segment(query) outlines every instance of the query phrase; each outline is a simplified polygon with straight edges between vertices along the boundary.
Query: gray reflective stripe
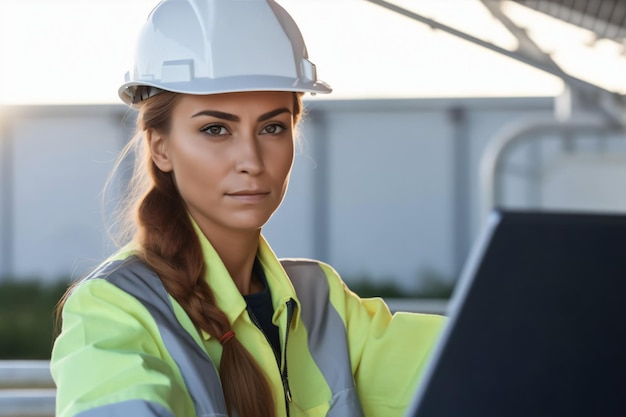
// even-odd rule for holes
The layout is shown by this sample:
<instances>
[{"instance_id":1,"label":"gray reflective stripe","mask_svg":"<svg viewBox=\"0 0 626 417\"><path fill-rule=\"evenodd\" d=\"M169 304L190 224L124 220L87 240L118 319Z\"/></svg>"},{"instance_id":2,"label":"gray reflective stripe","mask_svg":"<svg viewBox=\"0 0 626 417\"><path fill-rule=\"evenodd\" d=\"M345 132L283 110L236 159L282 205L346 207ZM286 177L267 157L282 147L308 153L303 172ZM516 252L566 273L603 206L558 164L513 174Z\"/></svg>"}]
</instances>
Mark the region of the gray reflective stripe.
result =
<instances>
[{"instance_id":1,"label":"gray reflective stripe","mask_svg":"<svg viewBox=\"0 0 626 417\"><path fill-rule=\"evenodd\" d=\"M363 416L363 412L361 406L356 389L354 388L349 390L340 392L340 393L333 397L330 408L325 417Z\"/></svg>"},{"instance_id":2,"label":"gray reflective stripe","mask_svg":"<svg viewBox=\"0 0 626 417\"><path fill-rule=\"evenodd\" d=\"M311 354L333 394L328 415L333 416L360 417L364 415L358 398L351 369L346 329L339 314L330 302L330 290L326 275L318 263L309 261L282 260L281 262L291 281L301 302L301 318L308 334L309 349Z\"/></svg>"},{"instance_id":3,"label":"gray reflective stripe","mask_svg":"<svg viewBox=\"0 0 626 417\"><path fill-rule=\"evenodd\" d=\"M174 414L162 405L157 403L139 400L129 400L125 401L106 405L84 411L75 415L75 417L117 417L122 416L145 417L175 417Z\"/></svg>"},{"instance_id":4,"label":"gray reflective stripe","mask_svg":"<svg viewBox=\"0 0 626 417\"><path fill-rule=\"evenodd\" d=\"M168 295L161 281L157 275L135 256L122 261L115 261L107 264L92 274L89 278L102 278L138 299L151 314L157 325L164 345L176 363L180 371L194 405L197 416L227 416L225 402L220 380L214 365L207 353L203 350L177 320Z\"/></svg>"}]
</instances>

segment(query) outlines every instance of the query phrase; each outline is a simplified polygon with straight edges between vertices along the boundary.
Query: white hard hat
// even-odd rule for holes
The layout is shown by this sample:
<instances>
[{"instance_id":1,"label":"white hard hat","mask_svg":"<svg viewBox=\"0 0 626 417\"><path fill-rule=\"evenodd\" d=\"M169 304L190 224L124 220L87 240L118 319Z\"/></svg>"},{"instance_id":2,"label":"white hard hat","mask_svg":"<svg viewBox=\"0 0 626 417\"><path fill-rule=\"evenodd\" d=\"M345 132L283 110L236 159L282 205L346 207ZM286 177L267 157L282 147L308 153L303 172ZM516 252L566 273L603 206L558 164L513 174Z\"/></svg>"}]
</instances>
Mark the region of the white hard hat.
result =
<instances>
[{"instance_id":1,"label":"white hard hat","mask_svg":"<svg viewBox=\"0 0 626 417\"><path fill-rule=\"evenodd\" d=\"M140 33L136 47L134 67L125 76L125 82L119 89L119 96L126 104L133 105L163 90L191 94L210 94L249 91L286 91L320 93L328 93L332 91L329 85L317 79L315 65L309 60L305 44L299 29L289 14L273 0L162 0L152 12Z\"/></svg>"}]
</instances>

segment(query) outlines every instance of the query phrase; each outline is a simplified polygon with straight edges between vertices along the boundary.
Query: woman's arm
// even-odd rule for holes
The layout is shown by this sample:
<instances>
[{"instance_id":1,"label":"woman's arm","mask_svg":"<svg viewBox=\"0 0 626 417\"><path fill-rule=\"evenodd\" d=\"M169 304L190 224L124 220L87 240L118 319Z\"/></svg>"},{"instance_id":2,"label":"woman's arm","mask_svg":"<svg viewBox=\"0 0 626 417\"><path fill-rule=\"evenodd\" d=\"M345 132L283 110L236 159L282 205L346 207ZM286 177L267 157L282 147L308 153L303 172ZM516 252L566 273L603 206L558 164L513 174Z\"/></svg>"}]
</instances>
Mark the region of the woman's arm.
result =
<instances>
[{"instance_id":1,"label":"woman's arm","mask_svg":"<svg viewBox=\"0 0 626 417\"><path fill-rule=\"evenodd\" d=\"M379 298L362 299L348 289L332 268L322 264L331 285L331 301L345 321L348 337L351 363L357 389L365 415L371 417L403 417L410 403L445 322L445 318L439 315L407 313L396 313L392 315L384 301Z\"/></svg>"},{"instance_id":2,"label":"woman's arm","mask_svg":"<svg viewBox=\"0 0 626 417\"><path fill-rule=\"evenodd\" d=\"M141 416L194 416L194 409L177 367L163 346L158 329L151 316L139 301L125 292L102 279L90 279L76 287L65 303L62 314L62 330L54 345L51 362L51 371L57 387L57 417L114 415Z\"/></svg>"}]
</instances>

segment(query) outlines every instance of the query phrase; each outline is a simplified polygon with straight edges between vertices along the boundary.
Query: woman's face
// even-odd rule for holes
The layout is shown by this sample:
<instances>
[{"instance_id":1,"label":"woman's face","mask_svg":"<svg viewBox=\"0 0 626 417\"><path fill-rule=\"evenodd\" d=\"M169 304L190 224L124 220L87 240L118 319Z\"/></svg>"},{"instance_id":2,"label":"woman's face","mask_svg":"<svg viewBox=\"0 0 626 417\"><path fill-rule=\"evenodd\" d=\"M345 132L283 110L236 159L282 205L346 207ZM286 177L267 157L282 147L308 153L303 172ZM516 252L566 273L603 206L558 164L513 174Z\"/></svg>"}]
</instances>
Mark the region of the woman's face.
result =
<instances>
[{"instance_id":1,"label":"woman's face","mask_svg":"<svg viewBox=\"0 0 626 417\"><path fill-rule=\"evenodd\" d=\"M153 160L162 171L172 172L178 189L191 214L208 238L220 236L224 233L258 231L265 224L281 203L286 191L294 156L294 105L293 92L243 92L202 96L182 95L173 111L170 130L166 135L150 131L149 140Z\"/></svg>"}]
</instances>

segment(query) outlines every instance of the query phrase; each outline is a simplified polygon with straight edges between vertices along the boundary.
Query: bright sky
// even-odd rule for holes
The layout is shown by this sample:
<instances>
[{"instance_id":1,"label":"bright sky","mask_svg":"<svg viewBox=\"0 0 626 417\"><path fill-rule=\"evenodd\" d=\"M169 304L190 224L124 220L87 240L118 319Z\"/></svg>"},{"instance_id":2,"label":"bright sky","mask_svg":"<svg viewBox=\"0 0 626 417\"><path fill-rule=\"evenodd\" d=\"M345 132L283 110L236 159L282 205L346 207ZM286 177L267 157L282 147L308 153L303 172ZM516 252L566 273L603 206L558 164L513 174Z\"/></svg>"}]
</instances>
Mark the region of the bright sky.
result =
<instances>
[{"instance_id":1,"label":"bright sky","mask_svg":"<svg viewBox=\"0 0 626 417\"><path fill-rule=\"evenodd\" d=\"M333 85L334 93L326 98L533 96L556 96L562 91L562 83L558 78L439 31L434 31L422 24L362 0L279 0L299 24L307 43L311 60L318 65L318 77ZM0 0L0 104L118 103L117 90L128 67L136 33L157 0ZM512 5L519 22L524 22L564 62L576 67L577 75L612 90L626 93L626 56L620 54L620 46L606 40L591 48L584 46L591 38L589 33ZM398 4L509 49L515 46L515 39L493 19L478 0L393 0Z\"/></svg>"}]
</instances>

